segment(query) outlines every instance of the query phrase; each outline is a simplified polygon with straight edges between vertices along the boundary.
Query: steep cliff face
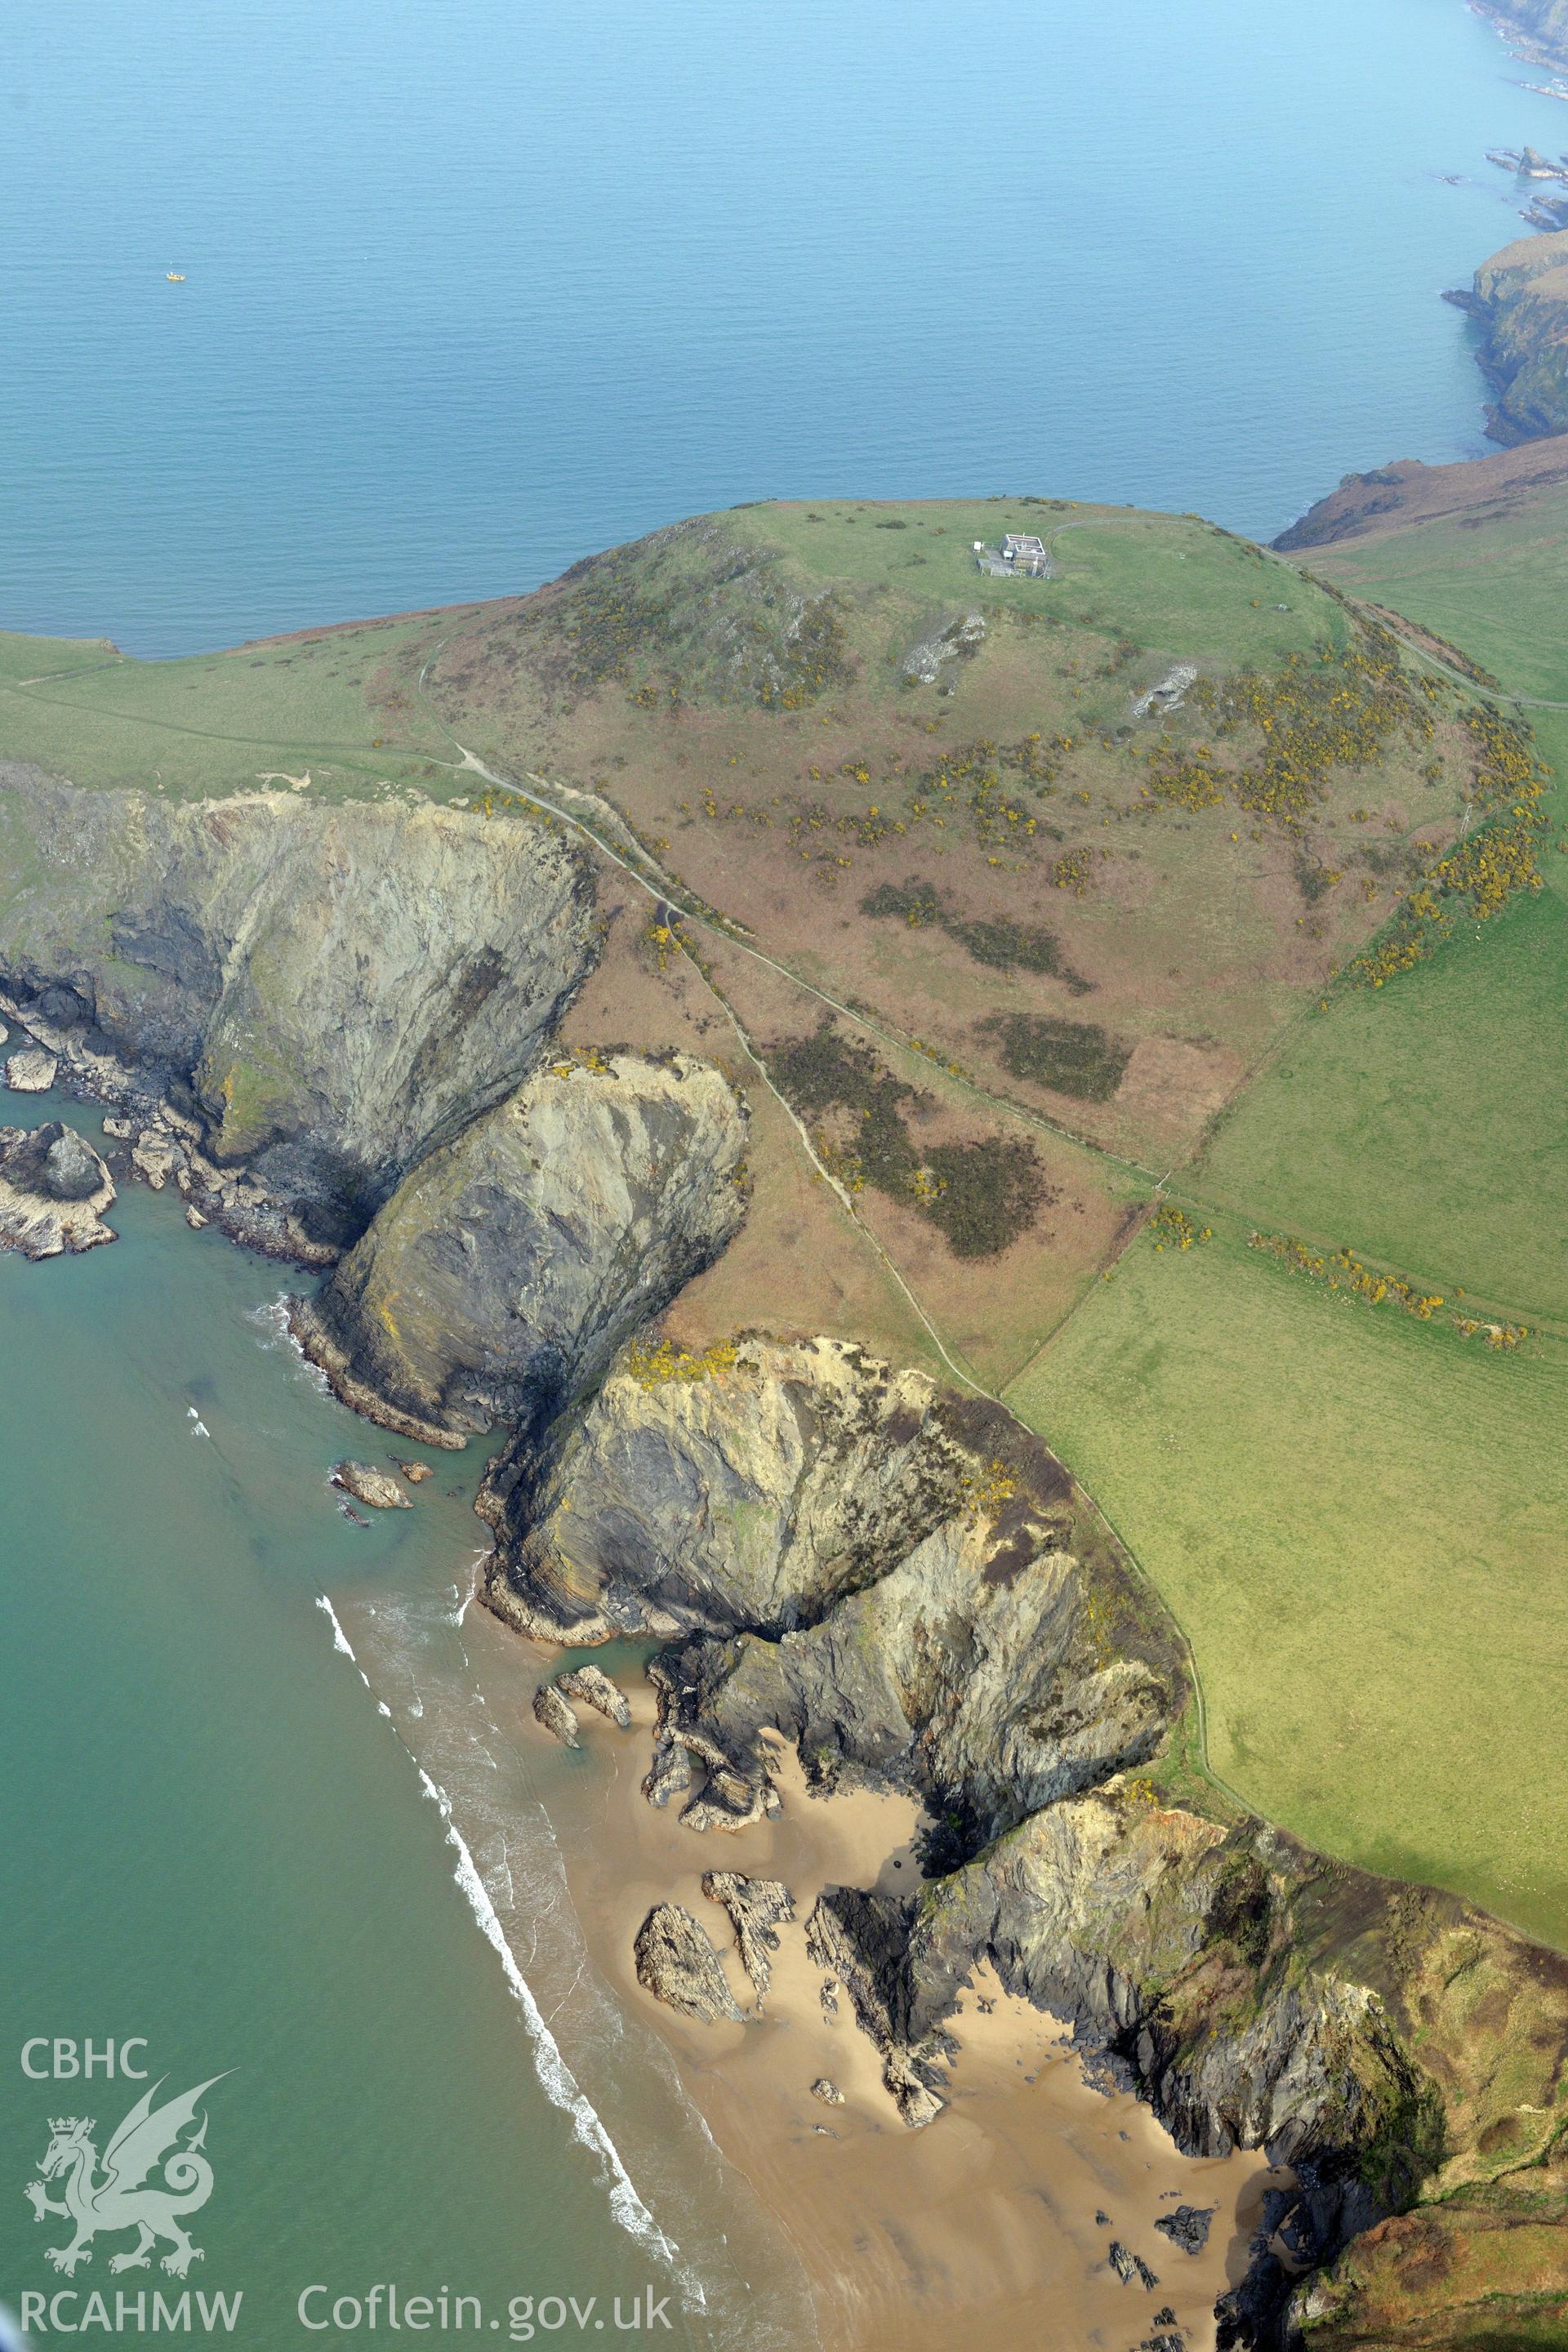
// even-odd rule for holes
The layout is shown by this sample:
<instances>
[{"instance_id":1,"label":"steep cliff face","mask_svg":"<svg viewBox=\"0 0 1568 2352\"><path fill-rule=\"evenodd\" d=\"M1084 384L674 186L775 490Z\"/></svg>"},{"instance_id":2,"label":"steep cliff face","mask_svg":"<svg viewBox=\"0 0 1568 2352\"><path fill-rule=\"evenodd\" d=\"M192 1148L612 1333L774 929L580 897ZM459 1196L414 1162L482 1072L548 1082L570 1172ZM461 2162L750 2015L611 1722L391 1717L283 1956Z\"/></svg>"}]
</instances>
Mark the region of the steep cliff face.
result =
<instances>
[{"instance_id":1,"label":"steep cliff face","mask_svg":"<svg viewBox=\"0 0 1568 2352\"><path fill-rule=\"evenodd\" d=\"M917 1790L944 1822L947 1847L970 1852L1039 1804L1151 1755L1186 1696L1177 1642L1107 1546L1061 1465L1004 1412L942 1396L923 1374L894 1372L847 1344L749 1341L717 1361L637 1359L612 1376L537 1483L491 1494L501 1538L491 1569L492 1606L538 1633L579 1643L637 1629L692 1633L658 1668L660 1753L695 1758L707 1780L688 1810L705 1818L755 1818L768 1799L764 1732L782 1730L821 1780L858 1770Z\"/></svg>"},{"instance_id":2,"label":"steep cliff face","mask_svg":"<svg viewBox=\"0 0 1568 2352\"><path fill-rule=\"evenodd\" d=\"M1167 1795L1169 1741L1189 1697L1177 1638L1050 1454L996 1409L964 1403L839 1343L750 1341L699 1358L634 1349L572 1430L549 1446L519 1449L491 1481L491 1606L533 1633L578 1644L637 1629L670 1637L650 1669L660 1710L647 1793L698 1830L735 1828L776 1807L766 1733L793 1738L819 1783L851 1778L918 1790L937 1818L921 1890L908 1899L829 1887L807 1923L808 1948L846 1990L907 2122L929 2122L942 2107L954 2001L982 1958L1016 1991L1074 2021L1080 2044L1151 2101L1183 2147L1198 2153L1258 2146L1295 2169L1296 2187L1273 2198L1245 2281L1223 2313L1227 2343L1464 2342L1501 2230L1527 2231L1541 2294L1568 2299L1568 2179L1556 2149L1567 2126L1568 1965L1456 1900L1331 1864L1256 1821L1197 1810ZM1410 2335L1366 2333L1395 2305Z\"/></svg>"},{"instance_id":3,"label":"steep cliff face","mask_svg":"<svg viewBox=\"0 0 1568 2352\"><path fill-rule=\"evenodd\" d=\"M1483 331L1479 361L1497 396L1488 410L1488 436L1508 446L1568 431L1568 230L1521 239L1492 257L1476 271L1472 290L1449 297L1478 320Z\"/></svg>"},{"instance_id":4,"label":"steep cliff face","mask_svg":"<svg viewBox=\"0 0 1568 2352\"><path fill-rule=\"evenodd\" d=\"M1534 50L1555 64L1568 62L1568 0L1488 0L1481 12L1490 17L1504 34L1521 37Z\"/></svg>"},{"instance_id":5,"label":"steep cliff face","mask_svg":"<svg viewBox=\"0 0 1568 2352\"><path fill-rule=\"evenodd\" d=\"M416 1166L314 1298L295 1303L296 1333L351 1403L398 1429L444 1437L504 1420L525 1435L603 1370L624 1340L723 1249L743 1217L744 1108L718 1070L680 1055L659 1062L625 1053L555 1062Z\"/></svg>"},{"instance_id":6,"label":"steep cliff face","mask_svg":"<svg viewBox=\"0 0 1568 2352\"><path fill-rule=\"evenodd\" d=\"M203 1150L219 1165L243 1164L320 1239L350 1239L417 1157L520 1082L595 956L592 881L557 835L521 820L500 825L456 810L363 803L317 807L275 793L187 805L129 793L81 791L14 767L0 772L0 972L7 1003L72 1059L110 1057L151 1097L164 1097L196 1123Z\"/></svg>"}]
</instances>

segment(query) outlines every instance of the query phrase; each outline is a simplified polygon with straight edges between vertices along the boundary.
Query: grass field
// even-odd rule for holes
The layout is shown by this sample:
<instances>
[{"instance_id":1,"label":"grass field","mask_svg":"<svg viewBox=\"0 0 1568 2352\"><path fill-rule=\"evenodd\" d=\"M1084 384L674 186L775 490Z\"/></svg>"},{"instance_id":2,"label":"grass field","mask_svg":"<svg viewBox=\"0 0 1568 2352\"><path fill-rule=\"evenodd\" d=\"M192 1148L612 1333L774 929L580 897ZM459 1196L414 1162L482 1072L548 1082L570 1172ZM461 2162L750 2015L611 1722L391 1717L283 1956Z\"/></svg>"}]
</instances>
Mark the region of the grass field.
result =
<instances>
[{"instance_id":1,"label":"grass field","mask_svg":"<svg viewBox=\"0 0 1568 2352\"><path fill-rule=\"evenodd\" d=\"M1346 1859L1457 1887L1559 1945L1568 1944L1568 1780L1559 1762L1568 1606L1564 1563L1568 1350L1549 1336L1511 1356L1316 1285L1246 1247L1251 1225L1349 1247L1451 1297L1458 1287L1523 1319L1568 1317L1568 1113L1562 1081L1568 974L1567 714L1528 708L1542 755L1559 772L1539 853L1547 889L1456 934L1434 957L1374 992L1340 984L1322 1013L1310 1004L1173 1188L1217 1228L1205 1246L1159 1254L1141 1237L1008 1392L1101 1502L1189 1630L1207 1696L1209 1760L1252 1804ZM1307 555L1308 567L1442 634L1523 694L1567 701L1568 497L1539 509L1436 523Z\"/></svg>"},{"instance_id":2,"label":"grass field","mask_svg":"<svg viewBox=\"0 0 1568 2352\"><path fill-rule=\"evenodd\" d=\"M1450 706L1427 741L1400 725L1331 760L1299 830L1234 793L1150 794L1157 738L1184 760L1212 731L1214 703L1133 721L1136 695L1189 657L1214 680L1350 638L1344 611L1322 589L1198 520L1016 499L900 505L834 501L737 509L585 567L534 601L379 622L170 665L120 662L104 645L0 638L0 750L77 779L205 796L310 773L312 797L470 793L439 719L505 774L535 768L611 798L695 898L740 918L755 945L904 1037L876 1049L931 1101L910 1126L931 1151L1021 1130L970 1078L1085 1139L1036 1138L1051 1197L1035 1226L994 1258L959 1260L915 1206L871 1190L858 1233L808 1168L778 1107L758 1097L770 1172L747 1235L677 1310L683 1337L757 1318L856 1330L901 1358L940 1361L878 1250L895 1261L942 1334L994 1384L1067 1318L1008 1393L1103 1504L1192 1634L1208 1701L1211 1762L1254 1806L1346 1858L1453 1885L1568 1945L1568 1791L1556 1762L1568 1602L1563 1563L1568 1346L1548 1335L1510 1354L1320 1288L1246 1247L1252 1224L1332 1244L1523 1320L1568 1318L1568 1117L1561 1079L1568 958L1568 794L1560 785L1541 862L1551 885L1374 992L1329 980L1384 919L1425 839L1452 837L1470 770ZM1562 541L1515 513L1312 552L1309 568L1438 630L1520 690L1568 701ZM1100 1281L1128 1205L1194 1147L1283 1024L1279 1045L1172 1187L1211 1204L1212 1242L1160 1255L1146 1236ZM1109 1101L1017 1076L1000 1059L997 1022L1084 1040L1089 1022L1124 1073ZM641 1034L655 986L635 893L584 1017L599 1036ZM773 1046L820 1020L821 1002L728 948L712 952L751 1034ZM1057 579L991 582L974 571L972 544L1012 527L1054 541ZM986 638L924 686L906 681L904 657L932 626L981 608ZM994 963L963 945L984 925L1048 940L1045 961ZM920 886L947 922L883 920L867 900ZM822 583L837 616L804 655L786 626ZM692 983L693 1048L730 1052L719 1008ZM1543 752L1568 780L1568 712L1530 711ZM1221 760L1261 756L1246 729L1221 738Z\"/></svg>"},{"instance_id":3,"label":"grass field","mask_svg":"<svg viewBox=\"0 0 1568 2352\"><path fill-rule=\"evenodd\" d=\"M1243 1227L1226 1220L1206 1245L1159 1254L1144 1235L1008 1393L1009 1403L1057 1449L1100 1503L1186 1626L1206 1692L1210 1762L1257 1808L1342 1858L1458 1888L1534 1933L1568 1945L1568 1782L1560 1767L1568 1613L1562 1538L1568 1501L1568 1351L1551 1340L1500 1356L1443 1327L1327 1291L1247 1249Z\"/></svg>"},{"instance_id":4,"label":"grass field","mask_svg":"<svg viewBox=\"0 0 1568 2352\"><path fill-rule=\"evenodd\" d=\"M1302 552L1301 566L1357 595L1372 599L1433 628L1494 673L1505 687L1521 693L1568 698L1568 650L1561 617L1568 605L1568 486L1555 486L1501 511L1437 518L1396 530Z\"/></svg>"},{"instance_id":5,"label":"grass field","mask_svg":"<svg viewBox=\"0 0 1568 2352\"><path fill-rule=\"evenodd\" d=\"M1568 995L1568 911L1553 893L1519 900L1486 926L1465 926L1436 955L1380 991L1347 989L1296 1026L1268 1072L1244 1095L1201 1160L1177 1180L1180 1189L1231 1207L1259 1223L1331 1240L1443 1288L1457 1285L1519 1315L1568 1320L1568 1089L1549 1076L1563 1067Z\"/></svg>"},{"instance_id":6,"label":"grass field","mask_svg":"<svg viewBox=\"0 0 1568 2352\"><path fill-rule=\"evenodd\" d=\"M437 634L427 619L367 623L307 638L285 639L175 662L144 663L119 657L106 642L39 639L0 635L0 756L29 761L85 785L132 785L184 798L252 789L263 775L310 772L318 797L363 797L418 776L424 784L450 782L445 770L425 775L426 756L450 759L450 749L412 692L406 672L412 653Z\"/></svg>"}]
</instances>

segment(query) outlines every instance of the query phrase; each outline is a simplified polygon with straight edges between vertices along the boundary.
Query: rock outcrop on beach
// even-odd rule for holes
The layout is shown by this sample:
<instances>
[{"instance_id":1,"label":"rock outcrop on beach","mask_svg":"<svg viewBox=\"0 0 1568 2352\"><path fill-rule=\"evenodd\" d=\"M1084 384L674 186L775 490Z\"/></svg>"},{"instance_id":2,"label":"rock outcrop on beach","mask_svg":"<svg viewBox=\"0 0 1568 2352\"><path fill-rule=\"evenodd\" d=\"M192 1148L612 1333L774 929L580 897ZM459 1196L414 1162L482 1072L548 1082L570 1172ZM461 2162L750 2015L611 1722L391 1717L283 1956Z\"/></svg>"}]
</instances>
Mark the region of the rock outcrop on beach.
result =
<instances>
[{"instance_id":1,"label":"rock outcrop on beach","mask_svg":"<svg viewBox=\"0 0 1568 2352\"><path fill-rule=\"evenodd\" d=\"M667 2005L700 2022L741 2021L741 2012L731 1992L716 1949L700 1924L682 1906L664 1903L649 1910L634 1944L637 1976L644 1988Z\"/></svg>"},{"instance_id":2,"label":"rock outcrop on beach","mask_svg":"<svg viewBox=\"0 0 1568 2352\"><path fill-rule=\"evenodd\" d=\"M294 1305L295 1334L348 1402L399 1431L441 1441L501 1421L526 1433L601 1374L623 1342L723 1248L743 1218L744 1108L718 1070L682 1054L658 1059L621 1052L554 1061L417 1165L314 1298Z\"/></svg>"},{"instance_id":3,"label":"rock outcrop on beach","mask_svg":"<svg viewBox=\"0 0 1568 2352\"><path fill-rule=\"evenodd\" d=\"M660 1708L649 1797L679 1796L692 1828L737 1827L777 1806L764 1732L783 1731L821 1788L847 1780L918 1791L933 1818L922 1883L907 1896L829 1886L807 1920L807 1951L838 1985L881 2055L886 2085L910 2126L940 2116L960 1990L986 1962L1008 1990L1070 2020L1079 2046L1107 2079L1138 2090L1190 2153L1262 2146L1296 2180L1272 2195L1249 2271L1223 2314L1226 2343L1279 2346L1305 2315L1336 2350L1363 2341L1361 2315L1402 2294L1449 2341L1441 2279L1415 2283L1415 2253L1437 2230L1460 2284L1505 2226L1531 2229L1538 2274L1568 2290L1568 2189L1555 2156L1568 2039L1568 1964L1450 1895L1383 1881L1322 1859L1170 1769L1190 1694L1179 1639L1058 1463L1000 1409L965 1402L842 1343L744 1341L700 1359L634 1351L569 1427L515 1456L490 1488L492 1606L533 1632L576 1643L651 1630L668 1644L650 1668ZM678 1913L638 1938L638 1965L667 1943L700 1973L703 1955Z\"/></svg>"},{"instance_id":4,"label":"rock outcrop on beach","mask_svg":"<svg viewBox=\"0 0 1568 2352\"><path fill-rule=\"evenodd\" d=\"M1478 360L1496 397L1487 410L1489 436L1507 446L1568 432L1568 229L1521 238L1495 254L1476 271L1472 287L1447 297L1475 318L1482 331Z\"/></svg>"},{"instance_id":5,"label":"rock outcrop on beach","mask_svg":"<svg viewBox=\"0 0 1568 2352\"><path fill-rule=\"evenodd\" d=\"M780 1881L721 1871L706 1873L701 1881L703 1895L725 1909L733 1929L743 1967L756 1994L758 2010L762 2009L772 1978L772 1956L778 1948L777 1927L795 1918L795 1903L789 1888Z\"/></svg>"},{"instance_id":6,"label":"rock outcrop on beach","mask_svg":"<svg viewBox=\"0 0 1568 2352\"><path fill-rule=\"evenodd\" d=\"M590 1663L557 1676L557 1686L566 1698L587 1706L624 1732L631 1727L631 1713L629 1704L615 1682L595 1665Z\"/></svg>"},{"instance_id":7,"label":"rock outcrop on beach","mask_svg":"<svg viewBox=\"0 0 1568 2352\"><path fill-rule=\"evenodd\" d=\"M314 806L273 792L195 803L127 791L79 790L23 766L0 766L0 1012L16 1019L100 1100L179 1113L207 1159L230 1172L241 1166L304 1239L333 1249L354 1239L410 1166L526 1077L597 951L591 877L562 836L519 815L500 824L447 807L363 803Z\"/></svg>"},{"instance_id":8,"label":"rock outcrop on beach","mask_svg":"<svg viewBox=\"0 0 1568 2352\"><path fill-rule=\"evenodd\" d=\"M57 1121L31 1129L0 1126L0 1248L13 1248L32 1260L80 1252L112 1241L116 1236L102 1216L117 1195L107 1164L79 1133Z\"/></svg>"},{"instance_id":9,"label":"rock outcrop on beach","mask_svg":"<svg viewBox=\"0 0 1568 2352\"><path fill-rule=\"evenodd\" d=\"M536 1690L531 1710L539 1725L563 1746L573 1749L579 1746L579 1720L574 1708L556 1684L545 1683Z\"/></svg>"}]
</instances>

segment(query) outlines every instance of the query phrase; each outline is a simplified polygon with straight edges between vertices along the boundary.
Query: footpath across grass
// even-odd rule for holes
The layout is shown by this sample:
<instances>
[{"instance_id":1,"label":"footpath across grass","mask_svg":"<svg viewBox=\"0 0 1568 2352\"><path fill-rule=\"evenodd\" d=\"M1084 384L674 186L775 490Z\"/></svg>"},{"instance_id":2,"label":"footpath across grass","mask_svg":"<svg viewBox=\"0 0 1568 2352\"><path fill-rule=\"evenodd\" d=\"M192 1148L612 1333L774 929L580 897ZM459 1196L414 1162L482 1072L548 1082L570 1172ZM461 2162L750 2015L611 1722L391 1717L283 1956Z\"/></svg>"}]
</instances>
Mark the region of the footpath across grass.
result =
<instances>
[{"instance_id":1,"label":"footpath across grass","mask_svg":"<svg viewBox=\"0 0 1568 2352\"><path fill-rule=\"evenodd\" d=\"M108 643L0 635L0 757L31 761L83 785L129 786L180 798L255 790L262 778L308 774L316 798L361 798L415 781L447 795L450 774L426 762L452 753L413 688L418 656L439 632L431 618L356 624L310 637L282 639L177 661L144 662L119 658Z\"/></svg>"},{"instance_id":2,"label":"footpath across grass","mask_svg":"<svg viewBox=\"0 0 1568 2352\"><path fill-rule=\"evenodd\" d=\"M1271 1228L1323 1237L1446 1290L1456 1285L1521 1317L1568 1320L1568 1092L1562 1081L1568 1007L1568 907L1544 890L1482 925L1464 924L1436 955L1377 990L1342 988L1325 1013L1306 1013L1263 1076L1242 1097L1201 1159L1176 1180L1179 1188Z\"/></svg>"},{"instance_id":3,"label":"footpath across grass","mask_svg":"<svg viewBox=\"0 0 1568 2352\"><path fill-rule=\"evenodd\" d=\"M1204 1680L1211 1764L1262 1812L1343 1860L1457 1889L1538 1936L1568 1948L1568 1783L1559 1766L1568 1609L1561 1546L1568 1507L1568 1348L1536 1340L1514 1355L1319 1286L1247 1247L1245 1227L1219 1217L1210 1243L1158 1253L1145 1234L1008 1392L1007 1402L1058 1452L1106 1510L1188 1631Z\"/></svg>"}]
</instances>

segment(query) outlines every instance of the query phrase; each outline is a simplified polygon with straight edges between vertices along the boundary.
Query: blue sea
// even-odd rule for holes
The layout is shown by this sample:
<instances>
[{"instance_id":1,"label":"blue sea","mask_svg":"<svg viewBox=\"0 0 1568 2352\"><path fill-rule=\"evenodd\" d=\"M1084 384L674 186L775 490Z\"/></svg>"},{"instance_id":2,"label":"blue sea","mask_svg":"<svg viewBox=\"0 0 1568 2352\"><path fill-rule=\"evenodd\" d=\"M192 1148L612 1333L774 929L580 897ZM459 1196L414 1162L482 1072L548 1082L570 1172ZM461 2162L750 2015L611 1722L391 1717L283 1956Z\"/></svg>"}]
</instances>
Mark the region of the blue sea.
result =
<instances>
[{"instance_id":1,"label":"blue sea","mask_svg":"<svg viewBox=\"0 0 1568 2352\"><path fill-rule=\"evenodd\" d=\"M1461 317L1437 297L1519 228L1515 184L1483 160L1489 145L1568 146L1568 108L1534 95L1495 34L1457 0L1321 0L1310 9L1238 0L973 0L961 11L933 0L271 0L262 7L11 0L0 26L0 626L112 636L138 655L183 653L311 622L527 589L581 555L685 513L763 496L1041 491L1194 509L1270 535L1352 467L1479 453L1481 390Z\"/></svg>"}]
</instances>

